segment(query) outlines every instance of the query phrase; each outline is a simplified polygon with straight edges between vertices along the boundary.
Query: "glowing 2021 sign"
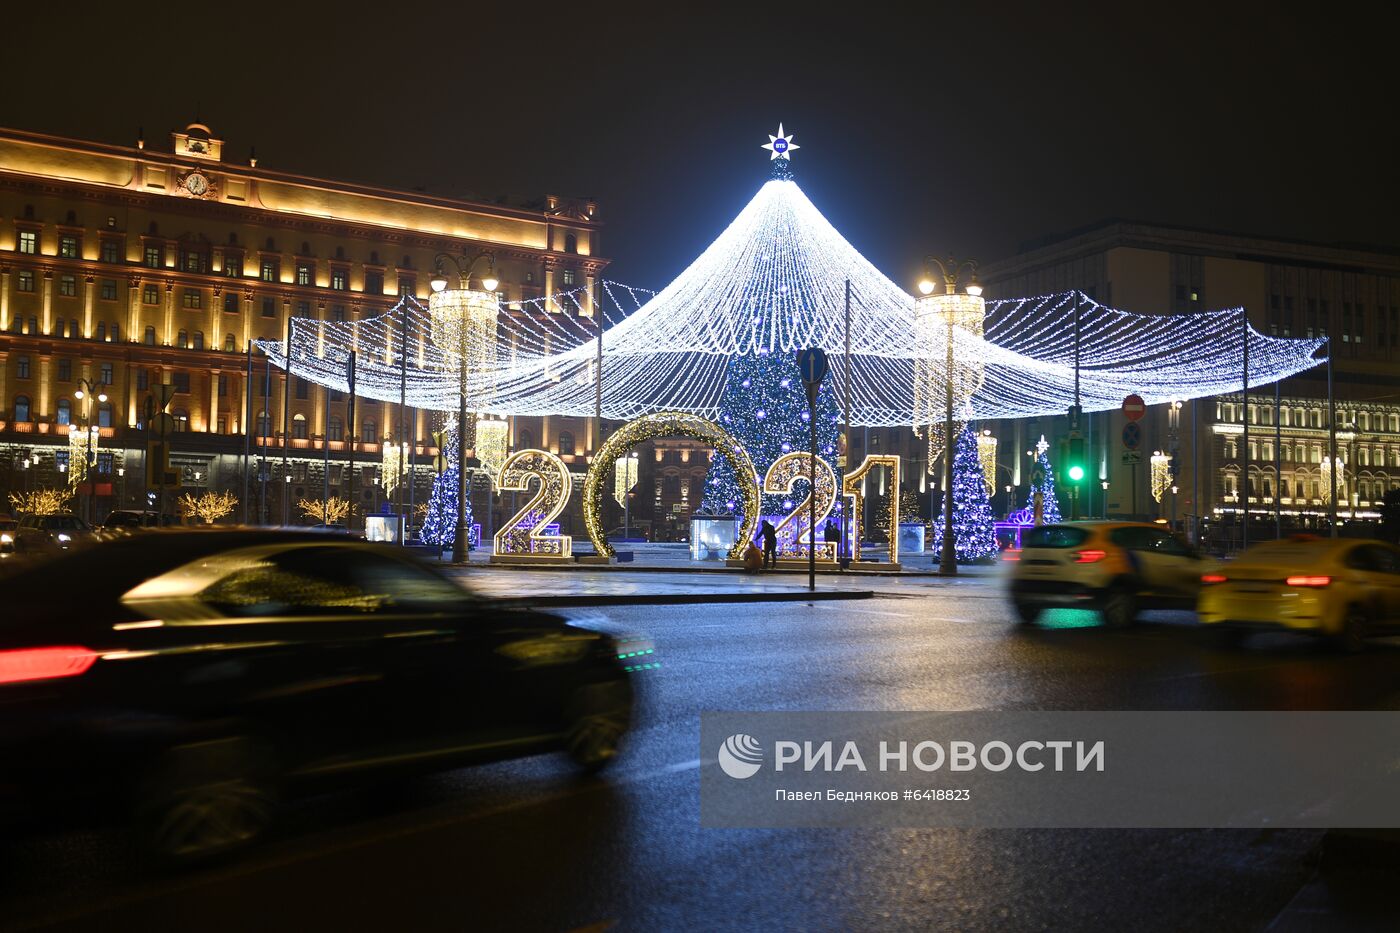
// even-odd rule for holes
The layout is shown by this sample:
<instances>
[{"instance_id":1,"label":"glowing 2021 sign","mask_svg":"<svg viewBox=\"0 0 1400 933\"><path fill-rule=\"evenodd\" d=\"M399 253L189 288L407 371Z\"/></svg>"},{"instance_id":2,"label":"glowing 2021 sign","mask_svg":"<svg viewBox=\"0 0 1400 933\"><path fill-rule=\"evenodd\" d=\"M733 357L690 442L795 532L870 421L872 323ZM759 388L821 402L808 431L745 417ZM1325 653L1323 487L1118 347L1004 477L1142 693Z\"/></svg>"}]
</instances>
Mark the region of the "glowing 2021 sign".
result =
<instances>
[{"instance_id":1,"label":"glowing 2021 sign","mask_svg":"<svg viewBox=\"0 0 1400 933\"><path fill-rule=\"evenodd\" d=\"M851 499L851 539L857 542L861 540L861 519L864 514L865 496L861 490L861 482L875 467L888 467L891 472L889 482L891 515L889 541L889 563L899 564L899 496L901 477L901 458L896 455L868 455L858 469L844 477L843 494Z\"/></svg>"},{"instance_id":2,"label":"glowing 2021 sign","mask_svg":"<svg viewBox=\"0 0 1400 933\"><path fill-rule=\"evenodd\" d=\"M572 554L572 537L568 535L551 535L545 531L567 504L572 486L568 467L558 456L542 450L528 449L511 454L501 466L497 482L500 491L527 492L532 478L538 481L538 488L533 497L494 536L495 556L517 561L535 559L557 560L570 558Z\"/></svg>"},{"instance_id":3,"label":"glowing 2021 sign","mask_svg":"<svg viewBox=\"0 0 1400 933\"><path fill-rule=\"evenodd\" d=\"M823 527L830 514L836 498L836 476L830 465L824 460L817 458L817 482L809 485L809 493L776 527L779 557L805 559L808 555L808 542L816 540L809 527L812 510L812 488L815 488L816 529ZM807 453L794 451L784 455L774 462L765 475L763 492L770 494L790 494L799 479L810 480L811 456ZM835 542L818 541L814 547L817 561L833 562L838 558Z\"/></svg>"}]
</instances>

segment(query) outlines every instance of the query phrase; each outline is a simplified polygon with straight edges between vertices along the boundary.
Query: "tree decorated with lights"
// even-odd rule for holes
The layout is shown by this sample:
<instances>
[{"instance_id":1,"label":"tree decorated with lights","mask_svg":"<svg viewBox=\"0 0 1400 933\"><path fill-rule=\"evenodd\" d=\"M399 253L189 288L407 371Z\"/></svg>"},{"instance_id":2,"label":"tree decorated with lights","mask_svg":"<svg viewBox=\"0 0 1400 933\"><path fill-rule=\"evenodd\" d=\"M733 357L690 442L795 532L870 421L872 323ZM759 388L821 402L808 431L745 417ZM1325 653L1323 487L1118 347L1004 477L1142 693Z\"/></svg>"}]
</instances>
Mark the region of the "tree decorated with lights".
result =
<instances>
[{"instance_id":1,"label":"tree decorated with lights","mask_svg":"<svg viewBox=\"0 0 1400 933\"><path fill-rule=\"evenodd\" d=\"M718 422L741 443L753 461L761 485L767 469L785 453L810 449L810 415L805 391L794 353L760 342L749 351L730 358L718 406ZM742 504L732 465L724 457L716 457L707 477L702 510L713 514L742 513ZM817 454L834 467L836 461L838 414L831 376L824 381L817 397ZM787 301L788 287L783 277L767 274L736 282L735 287L749 292L745 299L753 308ZM791 152L799 148L781 126L764 147L771 152L772 178L791 182ZM752 237L755 247L776 255L782 251L784 238L792 233L783 223L761 224ZM766 515L785 515L806 493L807 483L802 481L791 496L764 495L762 511Z\"/></svg>"},{"instance_id":2,"label":"tree decorated with lights","mask_svg":"<svg viewBox=\"0 0 1400 933\"><path fill-rule=\"evenodd\" d=\"M455 427L450 426L445 433L445 449L443 453L448 465L437 476L434 481L420 535L424 543L446 548L455 544L458 489L458 471L460 467L459 446ZM465 507L465 524L470 529L473 522L471 503L469 499Z\"/></svg>"},{"instance_id":3,"label":"tree decorated with lights","mask_svg":"<svg viewBox=\"0 0 1400 933\"><path fill-rule=\"evenodd\" d=\"M991 557L997 550L994 529L994 521L975 437L970 427L965 426L959 435L954 456L954 471L952 497L955 538L955 557L959 563L968 563ZM941 535L934 534L934 561L940 559L942 543ZM944 513L941 509L935 528L944 527ZM945 496L942 508L946 509L948 496Z\"/></svg>"},{"instance_id":4,"label":"tree decorated with lights","mask_svg":"<svg viewBox=\"0 0 1400 933\"><path fill-rule=\"evenodd\" d=\"M1062 519L1056 492L1053 472L1048 455L1048 444L1043 435L1035 446L1036 459L1032 477L1032 484L1026 505L1027 511L1034 515L1035 494L1039 492L1043 494L1042 519L1044 523L1059 523Z\"/></svg>"}]
</instances>

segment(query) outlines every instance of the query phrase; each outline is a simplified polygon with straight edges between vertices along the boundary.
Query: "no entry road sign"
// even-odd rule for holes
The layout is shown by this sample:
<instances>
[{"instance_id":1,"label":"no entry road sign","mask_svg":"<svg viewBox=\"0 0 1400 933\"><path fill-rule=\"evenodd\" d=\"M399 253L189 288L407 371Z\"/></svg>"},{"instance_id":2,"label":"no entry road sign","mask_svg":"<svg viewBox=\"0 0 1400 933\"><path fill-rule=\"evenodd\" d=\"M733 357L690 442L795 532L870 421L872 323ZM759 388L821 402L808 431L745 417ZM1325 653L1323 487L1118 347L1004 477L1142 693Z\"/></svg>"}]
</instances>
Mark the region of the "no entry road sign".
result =
<instances>
[{"instance_id":1,"label":"no entry road sign","mask_svg":"<svg viewBox=\"0 0 1400 933\"><path fill-rule=\"evenodd\" d=\"M1123 401L1122 406L1122 410L1124 414L1131 422L1135 422L1144 417L1146 410L1146 406L1142 397L1134 393L1127 396Z\"/></svg>"}]
</instances>

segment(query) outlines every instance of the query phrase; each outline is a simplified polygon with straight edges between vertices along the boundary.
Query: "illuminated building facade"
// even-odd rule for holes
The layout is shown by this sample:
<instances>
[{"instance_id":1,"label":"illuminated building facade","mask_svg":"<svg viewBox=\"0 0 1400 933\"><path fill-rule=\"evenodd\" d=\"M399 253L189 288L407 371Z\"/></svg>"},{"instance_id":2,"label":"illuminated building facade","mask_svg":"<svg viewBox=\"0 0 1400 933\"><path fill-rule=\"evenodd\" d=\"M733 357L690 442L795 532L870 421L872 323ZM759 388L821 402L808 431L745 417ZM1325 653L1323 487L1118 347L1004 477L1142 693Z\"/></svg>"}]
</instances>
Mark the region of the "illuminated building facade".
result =
<instances>
[{"instance_id":1,"label":"illuminated building facade","mask_svg":"<svg viewBox=\"0 0 1400 933\"><path fill-rule=\"evenodd\" d=\"M347 395L294 379L290 385L254 351L249 378L247 348L252 340L284 337L289 317L355 322L385 312L405 293L427 302L435 254L492 251L506 303L594 286L607 261L600 257L595 204L549 196L530 204L484 203L290 174L265 168L252 156L237 161L208 127L195 123L170 135L168 150L90 142L0 129L0 485L12 490L63 485L71 431L90 419L100 430L95 513L148 503L144 458L154 434L145 404L163 382L174 386L171 464L185 485L243 492L246 432L252 520L298 519L287 503L348 492L351 461L355 464L355 496L364 512L383 506L377 473L384 439L399 439L398 405L358 399L352 411ZM588 419L512 419L513 447L543 446L582 471L596 440ZM427 501L435 416L410 409L405 430L418 440L417 502ZM75 397L80 378L104 388L106 403Z\"/></svg>"}]
</instances>

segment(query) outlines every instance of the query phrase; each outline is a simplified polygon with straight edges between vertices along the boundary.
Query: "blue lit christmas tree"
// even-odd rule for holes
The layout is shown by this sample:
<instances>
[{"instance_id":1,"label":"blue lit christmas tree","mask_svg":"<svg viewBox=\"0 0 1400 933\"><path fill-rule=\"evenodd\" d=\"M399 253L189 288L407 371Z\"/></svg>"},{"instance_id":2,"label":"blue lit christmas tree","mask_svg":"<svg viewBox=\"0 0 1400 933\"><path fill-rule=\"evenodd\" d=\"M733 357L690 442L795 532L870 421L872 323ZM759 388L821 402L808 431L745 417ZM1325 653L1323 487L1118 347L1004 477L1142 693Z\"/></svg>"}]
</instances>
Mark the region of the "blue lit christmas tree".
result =
<instances>
[{"instance_id":1,"label":"blue lit christmas tree","mask_svg":"<svg viewBox=\"0 0 1400 933\"><path fill-rule=\"evenodd\" d=\"M1048 455L1048 444L1042 435L1036 446L1036 465L1033 471L1031 488L1025 507L1028 513L1034 515L1034 500L1036 491L1043 493L1042 518L1043 523L1059 523L1062 519L1055 487L1054 476Z\"/></svg>"},{"instance_id":2,"label":"blue lit christmas tree","mask_svg":"<svg viewBox=\"0 0 1400 933\"><path fill-rule=\"evenodd\" d=\"M965 426L959 435L954 456L954 471L952 496L955 539L955 558L960 563L968 563L988 558L997 551L994 529L994 522L983 470L978 454L975 436L969 425ZM942 508L933 530L933 559L936 564L940 558L945 515Z\"/></svg>"},{"instance_id":3,"label":"blue lit christmas tree","mask_svg":"<svg viewBox=\"0 0 1400 933\"><path fill-rule=\"evenodd\" d=\"M445 548L453 545L455 541L457 514L459 455L459 447L455 426L450 426L446 434L444 455L448 465L435 479L420 536L423 542ZM469 498L465 509L466 523L469 530L473 522L471 503Z\"/></svg>"}]
</instances>

